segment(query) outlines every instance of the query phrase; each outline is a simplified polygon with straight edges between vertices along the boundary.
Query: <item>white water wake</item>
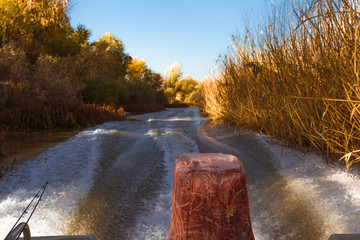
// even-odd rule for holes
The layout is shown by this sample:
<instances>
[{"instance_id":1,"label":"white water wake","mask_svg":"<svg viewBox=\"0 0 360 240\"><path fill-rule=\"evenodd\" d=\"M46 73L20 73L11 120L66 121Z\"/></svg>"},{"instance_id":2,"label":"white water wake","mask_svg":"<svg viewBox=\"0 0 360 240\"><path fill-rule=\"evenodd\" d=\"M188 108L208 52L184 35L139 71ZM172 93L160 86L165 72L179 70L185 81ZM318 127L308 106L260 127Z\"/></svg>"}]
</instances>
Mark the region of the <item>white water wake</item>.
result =
<instances>
[{"instance_id":1,"label":"white water wake","mask_svg":"<svg viewBox=\"0 0 360 240\"><path fill-rule=\"evenodd\" d=\"M309 205L309 209L315 209L317 215L322 219L325 235L329 236L334 233L351 233L360 232L360 176L358 171L354 167L347 173L344 165L337 162L331 162L327 164L323 158L316 154L306 154L290 149L284 151L275 145L268 145L269 141L265 142L265 137L259 136L269 148L271 152L275 157L274 165L282 176L286 179L288 186L294 193L302 197Z\"/></svg>"},{"instance_id":2,"label":"white water wake","mask_svg":"<svg viewBox=\"0 0 360 240\"><path fill-rule=\"evenodd\" d=\"M152 118L148 120L151 124L151 129L146 133L154 139L158 147L163 153L163 160L165 164L167 172L163 179L166 184L154 203L154 205L150 207L148 213L141 217L135 227L134 234L132 234L131 239L151 240L166 239L169 230L171 211L172 189L173 182L174 164L176 157L185 153L196 153L200 151L196 143L190 136L186 135L183 129L176 125L177 122L185 121L185 122L189 121L193 128L197 125L201 118L181 117L170 117L172 118L160 119L154 119Z\"/></svg>"},{"instance_id":3,"label":"white water wake","mask_svg":"<svg viewBox=\"0 0 360 240\"><path fill-rule=\"evenodd\" d=\"M91 187L94 179L95 170L97 166L99 147L102 141L103 136L111 133L112 129L112 123L107 123L103 125L88 129L69 139L47 150L33 159L27 161L20 165L17 171L10 172L5 178L0 181L0 239L4 239L8 232L34 196L43 184L48 180L49 184L37 209L29 222L32 236L55 235L60 235L66 231L68 222L73 211L76 209L78 201L84 197Z\"/></svg>"},{"instance_id":4,"label":"white water wake","mask_svg":"<svg viewBox=\"0 0 360 240\"><path fill-rule=\"evenodd\" d=\"M191 152L220 152L237 155L241 158L247 171L251 218L256 240L275 239L311 239L312 231L316 231L314 239L326 239L333 233L360 232L360 176L354 168L346 172L344 167L337 164L327 164L317 154L304 154L291 149L282 150L278 145L271 143L267 137L245 132L235 136L233 130L215 126L212 131L197 131L197 127L203 119L195 108L165 110L167 111L137 116L141 121L110 122L88 129L20 165L18 171L9 173L0 183L0 238L4 238L17 219L38 190L46 181L50 183L38 208L30 221L32 236L66 234L74 214L84 199L89 198L89 191L92 197L101 198L101 207L109 206L109 209L97 209L99 216L112 221L103 225L109 227L103 231L97 230L100 239L110 239L120 233L128 239L165 239L169 230L171 207L171 196L174 162L178 155ZM112 187L112 177L117 186L106 191L100 187L105 183ZM153 185L152 178L157 183L154 189L146 189ZM96 221L92 223L96 228L101 227ZM111 229L111 224L123 224ZM102 236L108 231L115 231L106 236ZM131 206L133 199L140 200ZM141 159L142 155L152 159ZM114 174L106 178L107 173ZM107 215L114 214L114 219ZM129 180L128 187L125 179ZM105 216L100 215L105 212Z\"/></svg>"}]
</instances>

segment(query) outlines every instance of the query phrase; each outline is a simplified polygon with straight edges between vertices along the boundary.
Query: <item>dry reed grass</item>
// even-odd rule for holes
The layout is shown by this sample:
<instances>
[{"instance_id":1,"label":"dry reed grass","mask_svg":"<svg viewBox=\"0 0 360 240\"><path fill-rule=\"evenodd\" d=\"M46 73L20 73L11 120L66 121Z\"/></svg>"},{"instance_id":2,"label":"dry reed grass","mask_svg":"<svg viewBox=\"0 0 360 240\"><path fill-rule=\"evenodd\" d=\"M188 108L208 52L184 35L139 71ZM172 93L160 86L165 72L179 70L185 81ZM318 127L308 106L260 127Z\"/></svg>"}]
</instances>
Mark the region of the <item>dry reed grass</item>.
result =
<instances>
[{"instance_id":1,"label":"dry reed grass","mask_svg":"<svg viewBox=\"0 0 360 240\"><path fill-rule=\"evenodd\" d=\"M16 159L14 159L11 165L12 166L0 166L0 179L1 179L6 176L7 172L15 170L17 171L18 169L18 164Z\"/></svg>"},{"instance_id":2,"label":"dry reed grass","mask_svg":"<svg viewBox=\"0 0 360 240\"><path fill-rule=\"evenodd\" d=\"M326 156L333 156L345 161L347 169L354 164L360 162L360 77L360 37L359 33L360 19L359 2L354 0L330 0L316 1L305 0L288 2L277 9L273 8L263 26L258 29L249 29L248 34L242 39L239 35L233 38L233 50L222 59L221 75L213 81L209 80L201 83L201 107L203 111L215 117L226 119L241 126L265 133L283 140L289 144L296 144L322 153Z\"/></svg>"}]
</instances>

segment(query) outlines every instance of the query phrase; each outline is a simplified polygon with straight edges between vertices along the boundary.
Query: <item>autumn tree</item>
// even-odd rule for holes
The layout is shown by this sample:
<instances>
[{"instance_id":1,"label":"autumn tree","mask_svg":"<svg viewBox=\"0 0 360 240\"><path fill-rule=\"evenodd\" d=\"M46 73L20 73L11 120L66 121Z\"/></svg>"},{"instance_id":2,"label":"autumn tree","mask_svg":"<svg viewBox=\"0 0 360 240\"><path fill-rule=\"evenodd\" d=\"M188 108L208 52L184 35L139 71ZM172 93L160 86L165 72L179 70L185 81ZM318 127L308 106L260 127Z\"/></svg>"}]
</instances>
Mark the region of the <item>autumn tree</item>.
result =
<instances>
[{"instance_id":1,"label":"autumn tree","mask_svg":"<svg viewBox=\"0 0 360 240\"><path fill-rule=\"evenodd\" d=\"M127 71L127 75L130 81L135 81L143 78L146 71L148 70L145 60L141 59L138 59L138 57L133 57L131 60L130 64L128 66Z\"/></svg>"},{"instance_id":2,"label":"autumn tree","mask_svg":"<svg viewBox=\"0 0 360 240\"><path fill-rule=\"evenodd\" d=\"M128 103L163 103L167 101L163 91L163 77L149 68L144 61L130 57L125 51L123 42L111 33L106 33L97 41L89 43L90 30L81 24L74 29L70 24L67 16L68 6L68 0L0 0L0 126L4 118L8 122L23 121L25 125L30 125L37 121L45 121L44 126L52 126L52 118L59 116L66 116L66 119L54 120L62 126L68 121L73 124L72 114L68 115L84 103L90 103L112 105L116 107ZM18 117L15 121L12 117Z\"/></svg>"},{"instance_id":3,"label":"autumn tree","mask_svg":"<svg viewBox=\"0 0 360 240\"><path fill-rule=\"evenodd\" d=\"M162 103L167 102L166 98L163 92L163 80L162 76L158 73L153 72L146 64L146 61L142 59L138 59L138 57L133 57L129 65L128 64L127 76L129 80L129 88L131 92L130 97L130 101L133 103Z\"/></svg>"},{"instance_id":4,"label":"autumn tree","mask_svg":"<svg viewBox=\"0 0 360 240\"><path fill-rule=\"evenodd\" d=\"M52 50L51 48L55 46L54 42L61 38L66 39L71 27L70 26L67 16L68 2L67 0L0 0L0 23L1 45L8 43L13 43L27 54L27 57L34 63L41 52L48 50Z\"/></svg>"}]
</instances>

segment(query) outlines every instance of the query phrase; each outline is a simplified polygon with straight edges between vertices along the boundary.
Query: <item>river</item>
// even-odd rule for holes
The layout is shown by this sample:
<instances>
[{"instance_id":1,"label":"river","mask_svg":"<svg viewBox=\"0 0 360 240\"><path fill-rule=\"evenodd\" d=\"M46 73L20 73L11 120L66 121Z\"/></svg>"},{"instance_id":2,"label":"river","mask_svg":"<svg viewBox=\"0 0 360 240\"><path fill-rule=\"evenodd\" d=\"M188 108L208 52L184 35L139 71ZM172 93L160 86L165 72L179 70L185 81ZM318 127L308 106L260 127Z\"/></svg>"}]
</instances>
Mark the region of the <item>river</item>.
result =
<instances>
[{"instance_id":1,"label":"river","mask_svg":"<svg viewBox=\"0 0 360 240\"><path fill-rule=\"evenodd\" d=\"M246 170L252 225L256 239L327 239L333 233L360 232L360 175L355 171L346 172L345 168L336 163L328 164L316 154L304 154L292 149L282 147L267 137L248 131L235 129L222 124L211 123L208 119L200 115L197 108L179 108L136 116L137 121L110 122L83 130L75 136L48 149L40 154L29 159L19 166L18 171L8 173L6 177L0 181L0 239L5 237L8 231L38 190L45 182L49 181L44 197L29 223L33 236L75 234L93 234L99 239L165 239L169 230L171 207L171 195L174 161L179 154L194 152L219 152L232 154L241 158Z\"/></svg>"}]
</instances>

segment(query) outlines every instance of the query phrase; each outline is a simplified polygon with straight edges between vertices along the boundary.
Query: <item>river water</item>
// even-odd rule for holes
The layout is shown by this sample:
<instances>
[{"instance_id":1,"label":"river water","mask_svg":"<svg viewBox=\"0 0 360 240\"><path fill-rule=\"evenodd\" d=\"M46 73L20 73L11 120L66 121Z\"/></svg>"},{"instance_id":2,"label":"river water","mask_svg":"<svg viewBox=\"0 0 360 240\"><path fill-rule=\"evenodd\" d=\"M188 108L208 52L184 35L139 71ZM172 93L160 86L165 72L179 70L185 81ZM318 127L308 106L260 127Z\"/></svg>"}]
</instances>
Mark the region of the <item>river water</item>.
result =
<instances>
[{"instance_id":1,"label":"river water","mask_svg":"<svg viewBox=\"0 0 360 240\"><path fill-rule=\"evenodd\" d=\"M252 224L256 239L326 239L333 233L360 232L360 176L354 171L345 172L345 169L337 164L326 164L317 154L304 154L291 149L286 149L263 136L247 131L239 131L221 124L215 124L199 114L197 108L180 108L136 116L137 121L110 122L84 130L75 136L48 149L42 153L25 161L16 172L10 172L0 183L0 239L5 237L8 231L41 186L48 180L49 184L38 208L29 223L33 236L76 234L94 234L99 239L165 239L169 230L171 207L171 193L174 162L177 155L193 152L221 152L235 155L241 158L247 172L247 182Z\"/></svg>"}]
</instances>

